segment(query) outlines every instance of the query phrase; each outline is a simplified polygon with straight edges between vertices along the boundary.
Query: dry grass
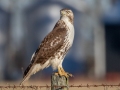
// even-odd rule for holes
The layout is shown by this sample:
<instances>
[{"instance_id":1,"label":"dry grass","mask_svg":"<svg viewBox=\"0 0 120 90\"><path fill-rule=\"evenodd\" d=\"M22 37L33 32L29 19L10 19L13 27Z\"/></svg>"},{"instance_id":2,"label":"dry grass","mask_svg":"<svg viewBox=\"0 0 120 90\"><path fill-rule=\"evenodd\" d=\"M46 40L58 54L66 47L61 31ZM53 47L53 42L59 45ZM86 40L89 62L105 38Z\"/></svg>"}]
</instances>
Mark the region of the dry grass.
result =
<instances>
[{"instance_id":1,"label":"dry grass","mask_svg":"<svg viewBox=\"0 0 120 90\"><path fill-rule=\"evenodd\" d=\"M115 81L102 81L90 80L82 79L79 79L75 80L70 80L69 86L70 85L87 85L87 84L91 85L95 84L93 85L107 84L111 84L109 85L114 84L119 84L120 83L119 80ZM68 89L71 90L120 90L120 87L88 87L90 88L86 87L79 87L81 88L76 87L72 87ZM30 81L25 83L25 86L29 86L31 85L34 86L32 85L38 86L49 85L50 87L50 80L46 81L48 80L41 80L40 82L38 81ZM1 89L0 87L0 90L50 90L50 88L44 88L46 87L42 88L13 88L15 89L11 88L3 88ZM0 86L7 86L12 85L10 86L14 85L18 86L20 82L2 82L1 81Z\"/></svg>"}]
</instances>

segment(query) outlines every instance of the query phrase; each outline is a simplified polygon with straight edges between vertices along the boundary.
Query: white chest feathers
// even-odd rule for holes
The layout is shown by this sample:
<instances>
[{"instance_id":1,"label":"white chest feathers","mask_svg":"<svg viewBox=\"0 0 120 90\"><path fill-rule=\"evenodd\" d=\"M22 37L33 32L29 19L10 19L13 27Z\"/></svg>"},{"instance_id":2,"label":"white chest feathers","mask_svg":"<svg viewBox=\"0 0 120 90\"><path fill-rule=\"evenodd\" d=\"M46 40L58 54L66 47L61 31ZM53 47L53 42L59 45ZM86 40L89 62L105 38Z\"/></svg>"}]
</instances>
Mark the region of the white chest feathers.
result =
<instances>
[{"instance_id":1,"label":"white chest feathers","mask_svg":"<svg viewBox=\"0 0 120 90\"><path fill-rule=\"evenodd\" d=\"M71 45L72 45L74 38L74 27L72 23L71 25L71 23L67 17L62 17L64 18L61 18L65 23L68 27L69 31L68 29L68 39Z\"/></svg>"}]
</instances>

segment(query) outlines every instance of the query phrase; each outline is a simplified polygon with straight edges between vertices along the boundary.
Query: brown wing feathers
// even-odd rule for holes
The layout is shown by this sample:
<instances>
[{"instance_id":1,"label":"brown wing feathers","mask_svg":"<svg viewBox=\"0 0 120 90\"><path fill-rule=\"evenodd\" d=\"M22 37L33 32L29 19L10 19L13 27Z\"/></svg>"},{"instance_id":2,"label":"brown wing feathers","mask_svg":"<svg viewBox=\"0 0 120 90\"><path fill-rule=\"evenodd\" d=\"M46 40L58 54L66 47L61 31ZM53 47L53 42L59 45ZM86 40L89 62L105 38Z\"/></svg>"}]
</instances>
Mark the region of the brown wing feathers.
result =
<instances>
[{"instance_id":1,"label":"brown wing feathers","mask_svg":"<svg viewBox=\"0 0 120 90\"><path fill-rule=\"evenodd\" d=\"M38 63L41 65L42 65L51 57L55 55L55 52L61 48L64 42L64 39L67 33L66 25L65 25L64 21L60 20L56 23L56 24L54 28L44 39L41 43L41 44L37 50L36 51L32 59L30 64L25 71L23 77L26 78L27 78L28 75L30 77L29 73L30 73L33 68L34 65Z\"/></svg>"}]
</instances>

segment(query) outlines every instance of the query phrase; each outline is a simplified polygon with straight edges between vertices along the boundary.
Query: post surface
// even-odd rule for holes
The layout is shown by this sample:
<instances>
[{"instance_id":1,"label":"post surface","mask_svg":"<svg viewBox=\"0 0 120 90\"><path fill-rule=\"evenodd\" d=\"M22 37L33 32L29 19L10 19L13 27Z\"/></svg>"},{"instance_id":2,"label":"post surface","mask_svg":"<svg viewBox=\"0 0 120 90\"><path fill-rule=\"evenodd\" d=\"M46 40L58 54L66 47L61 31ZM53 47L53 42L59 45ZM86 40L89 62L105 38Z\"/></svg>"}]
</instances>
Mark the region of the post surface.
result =
<instances>
[{"instance_id":1,"label":"post surface","mask_svg":"<svg viewBox=\"0 0 120 90\"><path fill-rule=\"evenodd\" d=\"M66 76L61 76L53 74L52 73L51 80L51 90L69 90L69 88L68 84L69 80L68 81L69 78L64 77ZM63 87L62 88L62 86L63 86Z\"/></svg>"}]
</instances>

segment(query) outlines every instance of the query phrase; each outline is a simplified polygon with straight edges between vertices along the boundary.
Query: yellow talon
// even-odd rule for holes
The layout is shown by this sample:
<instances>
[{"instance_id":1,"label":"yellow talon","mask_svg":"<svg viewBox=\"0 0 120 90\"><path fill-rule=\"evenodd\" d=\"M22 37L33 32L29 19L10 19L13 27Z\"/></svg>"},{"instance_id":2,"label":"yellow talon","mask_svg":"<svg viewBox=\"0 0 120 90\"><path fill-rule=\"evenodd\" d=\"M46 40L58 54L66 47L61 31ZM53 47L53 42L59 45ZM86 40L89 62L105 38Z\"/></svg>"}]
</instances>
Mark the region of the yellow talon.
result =
<instances>
[{"instance_id":1,"label":"yellow talon","mask_svg":"<svg viewBox=\"0 0 120 90\"><path fill-rule=\"evenodd\" d=\"M72 77L73 75L68 73L67 71L66 73L62 67L58 67L58 71L57 76L59 74L61 76L70 77L68 76Z\"/></svg>"},{"instance_id":2,"label":"yellow talon","mask_svg":"<svg viewBox=\"0 0 120 90\"><path fill-rule=\"evenodd\" d=\"M59 74L56 72L57 73L53 73L58 76Z\"/></svg>"}]
</instances>

